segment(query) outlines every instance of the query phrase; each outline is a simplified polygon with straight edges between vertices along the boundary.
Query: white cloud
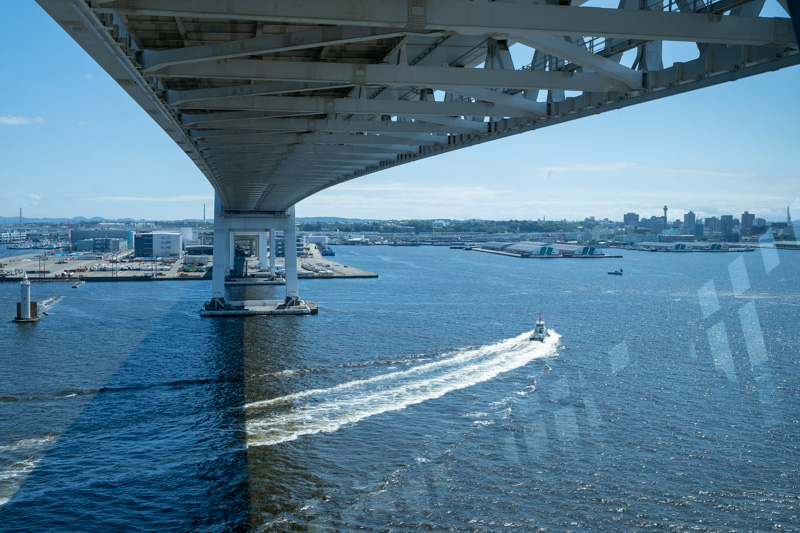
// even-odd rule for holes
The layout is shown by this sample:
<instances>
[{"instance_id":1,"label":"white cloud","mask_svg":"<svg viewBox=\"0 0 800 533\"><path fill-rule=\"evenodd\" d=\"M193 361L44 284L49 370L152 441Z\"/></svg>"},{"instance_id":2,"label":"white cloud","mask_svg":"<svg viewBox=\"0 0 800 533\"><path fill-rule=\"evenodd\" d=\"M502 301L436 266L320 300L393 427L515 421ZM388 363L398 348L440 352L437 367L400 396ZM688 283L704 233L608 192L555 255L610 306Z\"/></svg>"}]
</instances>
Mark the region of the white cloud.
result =
<instances>
[{"instance_id":1,"label":"white cloud","mask_svg":"<svg viewBox=\"0 0 800 533\"><path fill-rule=\"evenodd\" d=\"M81 120L77 122L77 125L82 126L87 124L88 123L84 120Z\"/></svg>"},{"instance_id":2,"label":"white cloud","mask_svg":"<svg viewBox=\"0 0 800 533\"><path fill-rule=\"evenodd\" d=\"M412 184L393 182L378 183L367 181L363 182L351 181L323 191L301 202L301 216L321 216L326 215L405 219L412 218L431 218L430 213L436 213L436 217L445 218L473 218L472 213L480 212L484 216L484 210L491 206L498 206L502 209L511 193L505 190L491 189L481 186L444 186Z\"/></svg>"},{"instance_id":3,"label":"white cloud","mask_svg":"<svg viewBox=\"0 0 800 533\"><path fill-rule=\"evenodd\" d=\"M11 125L24 125L36 123L40 124L44 122L43 118L38 116L33 118L13 116L14 115L9 115L0 117L0 124Z\"/></svg>"},{"instance_id":4,"label":"white cloud","mask_svg":"<svg viewBox=\"0 0 800 533\"><path fill-rule=\"evenodd\" d=\"M90 80L94 77L93 76L92 74L84 74L84 76L83 77L88 80Z\"/></svg>"},{"instance_id":5,"label":"white cloud","mask_svg":"<svg viewBox=\"0 0 800 533\"><path fill-rule=\"evenodd\" d=\"M612 163L594 164L575 164L559 166L543 167L536 170L547 172L616 172L626 170L643 170L642 166L636 163L624 162L610 162Z\"/></svg>"},{"instance_id":6,"label":"white cloud","mask_svg":"<svg viewBox=\"0 0 800 533\"><path fill-rule=\"evenodd\" d=\"M510 193L512 191L497 189L491 189L480 186L429 186L396 182L378 183L360 183L356 181L350 181L325 190L328 195L349 194L356 191L367 195L371 193L381 194L392 193L392 198L397 199L399 194L406 199L419 198L443 197L457 199L497 197Z\"/></svg>"},{"instance_id":7,"label":"white cloud","mask_svg":"<svg viewBox=\"0 0 800 533\"><path fill-rule=\"evenodd\" d=\"M535 169L544 172L576 172L581 173L616 172L633 171L644 174L649 173L655 173L681 175L746 178L755 178L755 174L734 173L713 171L704 169L678 168L651 166L642 165L638 163L628 162L609 162L611 163L588 164L575 164L559 166L543 167Z\"/></svg>"},{"instance_id":8,"label":"white cloud","mask_svg":"<svg viewBox=\"0 0 800 533\"><path fill-rule=\"evenodd\" d=\"M41 198L41 196L34 194L30 193L32 194L27 194L27 197L34 200L40 200Z\"/></svg>"}]
</instances>

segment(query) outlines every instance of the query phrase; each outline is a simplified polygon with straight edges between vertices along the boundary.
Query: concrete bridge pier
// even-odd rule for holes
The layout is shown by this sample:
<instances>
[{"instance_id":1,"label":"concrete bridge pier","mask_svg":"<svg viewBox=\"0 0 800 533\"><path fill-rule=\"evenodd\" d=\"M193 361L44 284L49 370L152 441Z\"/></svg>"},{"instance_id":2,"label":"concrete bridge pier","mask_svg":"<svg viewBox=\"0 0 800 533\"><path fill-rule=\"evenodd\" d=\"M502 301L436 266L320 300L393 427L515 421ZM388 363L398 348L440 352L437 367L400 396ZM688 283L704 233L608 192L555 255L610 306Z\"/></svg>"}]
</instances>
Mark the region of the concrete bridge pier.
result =
<instances>
[{"instance_id":1,"label":"concrete bridge pier","mask_svg":"<svg viewBox=\"0 0 800 533\"><path fill-rule=\"evenodd\" d=\"M298 290L298 265L296 247L297 235L295 219L295 208L293 205L289 210L289 215L286 220L284 227L284 247L285 269L286 293L285 306L291 306L297 305L300 300Z\"/></svg>"},{"instance_id":2,"label":"concrete bridge pier","mask_svg":"<svg viewBox=\"0 0 800 533\"><path fill-rule=\"evenodd\" d=\"M225 281L233 262L233 242L231 233L228 229L225 219L223 218L222 205L218 195L215 195L214 214L214 233L212 279L212 296L210 301L205 306L206 309L211 308L218 308L222 309L226 307L225 300Z\"/></svg>"},{"instance_id":3,"label":"concrete bridge pier","mask_svg":"<svg viewBox=\"0 0 800 533\"><path fill-rule=\"evenodd\" d=\"M269 271L270 275L274 277L276 274L276 256L275 252L276 248L276 234L274 230L270 229L269 232Z\"/></svg>"},{"instance_id":4,"label":"concrete bridge pier","mask_svg":"<svg viewBox=\"0 0 800 533\"><path fill-rule=\"evenodd\" d=\"M262 231L264 232L259 232L257 239L257 254L259 262L262 268L266 268L267 263L268 259L268 242L267 231Z\"/></svg>"},{"instance_id":5,"label":"concrete bridge pier","mask_svg":"<svg viewBox=\"0 0 800 533\"><path fill-rule=\"evenodd\" d=\"M201 311L201 316L244 316L262 314L316 314L316 306L311 302L306 302L299 298L298 283L298 262L296 248L296 239L295 210L294 206L283 212L244 215L236 213L227 213L223 210L221 201L217 195L215 199L214 238L212 280L212 298ZM232 301L226 297L225 287L234 265L236 239L256 239L258 243L258 256L263 265L266 261L266 235L269 231L270 255L269 253L270 272L275 274L275 232L280 229L284 232L285 284L286 291L284 300ZM276 283L265 280L261 283ZM240 283L250 283L249 279ZM257 280L252 284L260 284ZM234 280L229 283L239 283Z\"/></svg>"}]
</instances>

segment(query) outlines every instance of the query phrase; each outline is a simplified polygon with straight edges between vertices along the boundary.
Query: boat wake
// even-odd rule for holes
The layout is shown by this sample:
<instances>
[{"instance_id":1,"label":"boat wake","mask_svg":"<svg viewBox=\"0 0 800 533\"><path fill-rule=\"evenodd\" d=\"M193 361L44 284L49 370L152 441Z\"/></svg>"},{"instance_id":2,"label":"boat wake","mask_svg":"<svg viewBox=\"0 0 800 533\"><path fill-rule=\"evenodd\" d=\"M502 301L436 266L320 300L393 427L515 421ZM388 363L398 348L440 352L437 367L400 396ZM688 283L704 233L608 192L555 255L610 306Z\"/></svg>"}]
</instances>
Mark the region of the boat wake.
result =
<instances>
[{"instance_id":1,"label":"boat wake","mask_svg":"<svg viewBox=\"0 0 800 533\"><path fill-rule=\"evenodd\" d=\"M445 354L433 362L418 365L407 370L388 373L366 379L352 381L330 388L304 391L272 399L246 404L246 422L248 446L267 446L293 440L304 435L335 431L347 424L352 424L366 418L440 397L450 392L475 385L525 365L533 359L555 355L560 337L553 331L544 343L529 341L530 332L486 346L462 349Z\"/></svg>"},{"instance_id":2,"label":"boat wake","mask_svg":"<svg viewBox=\"0 0 800 533\"><path fill-rule=\"evenodd\" d=\"M52 444L57 440L58 435L49 435L42 438L23 439L6 444L0 446L0 508L8 502L27 477L36 467Z\"/></svg>"}]
</instances>

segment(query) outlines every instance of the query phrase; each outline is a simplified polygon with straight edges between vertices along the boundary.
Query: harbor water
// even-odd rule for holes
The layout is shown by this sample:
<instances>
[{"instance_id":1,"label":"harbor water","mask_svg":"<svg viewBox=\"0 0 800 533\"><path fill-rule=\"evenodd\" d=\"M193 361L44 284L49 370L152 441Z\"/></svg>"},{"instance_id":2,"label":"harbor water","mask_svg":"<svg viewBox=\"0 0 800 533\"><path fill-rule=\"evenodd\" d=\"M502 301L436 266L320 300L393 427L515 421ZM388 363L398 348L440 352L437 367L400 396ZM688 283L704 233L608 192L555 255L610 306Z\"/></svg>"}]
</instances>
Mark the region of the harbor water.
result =
<instances>
[{"instance_id":1,"label":"harbor water","mask_svg":"<svg viewBox=\"0 0 800 533\"><path fill-rule=\"evenodd\" d=\"M336 261L379 274L378 279L300 280L300 295L319 305L319 315L211 319L198 316L211 291L210 281L147 283L32 283L33 300L63 296L37 324L12 324L20 286L0 283L0 532L19 531L792 531L800 528L800 253L768 250L745 253L656 253L623 251L621 259L523 259L438 247L374 247L336 247ZM236 300L281 296L283 287L235 287ZM552 334L544 344L527 340L540 312ZM606 274L623 267L622 277Z\"/></svg>"}]
</instances>

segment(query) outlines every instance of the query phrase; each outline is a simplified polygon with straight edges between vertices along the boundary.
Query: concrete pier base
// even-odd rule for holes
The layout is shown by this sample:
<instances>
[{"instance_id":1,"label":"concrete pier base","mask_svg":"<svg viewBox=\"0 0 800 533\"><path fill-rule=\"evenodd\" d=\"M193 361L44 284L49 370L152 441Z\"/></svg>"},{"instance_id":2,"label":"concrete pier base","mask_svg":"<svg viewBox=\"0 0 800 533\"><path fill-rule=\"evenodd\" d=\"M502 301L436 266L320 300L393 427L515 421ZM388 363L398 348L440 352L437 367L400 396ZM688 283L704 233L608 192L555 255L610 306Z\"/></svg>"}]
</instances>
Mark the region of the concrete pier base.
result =
<instances>
[{"instance_id":1,"label":"concrete pier base","mask_svg":"<svg viewBox=\"0 0 800 533\"><path fill-rule=\"evenodd\" d=\"M41 318L38 313L38 303L35 301L28 301L28 313L23 308L21 302L17 302L17 313L12 322L21 323L29 323L38 322Z\"/></svg>"},{"instance_id":2,"label":"concrete pier base","mask_svg":"<svg viewBox=\"0 0 800 533\"><path fill-rule=\"evenodd\" d=\"M12 321L16 323L34 323L39 321L41 317L36 316L38 317L24 318L15 317Z\"/></svg>"},{"instance_id":3,"label":"concrete pier base","mask_svg":"<svg viewBox=\"0 0 800 533\"><path fill-rule=\"evenodd\" d=\"M287 304L286 302L277 300L247 300L245 301L230 301L226 303L215 306L210 302L204 306L200 314L205 317L245 316L266 315L311 315L318 314L318 306L311 301L296 300Z\"/></svg>"},{"instance_id":4,"label":"concrete pier base","mask_svg":"<svg viewBox=\"0 0 800 533\"><path fill-rule=\"evenodd\" d=\"M233 279L229 279L225 281L225 286L252 285L285 285L285 281L281 279L276 280L272 279L258 278L235 278Z\"/></svg>"}]
</instances>

